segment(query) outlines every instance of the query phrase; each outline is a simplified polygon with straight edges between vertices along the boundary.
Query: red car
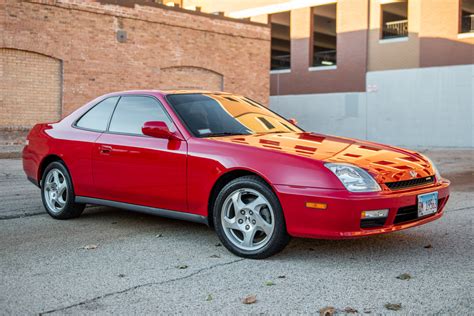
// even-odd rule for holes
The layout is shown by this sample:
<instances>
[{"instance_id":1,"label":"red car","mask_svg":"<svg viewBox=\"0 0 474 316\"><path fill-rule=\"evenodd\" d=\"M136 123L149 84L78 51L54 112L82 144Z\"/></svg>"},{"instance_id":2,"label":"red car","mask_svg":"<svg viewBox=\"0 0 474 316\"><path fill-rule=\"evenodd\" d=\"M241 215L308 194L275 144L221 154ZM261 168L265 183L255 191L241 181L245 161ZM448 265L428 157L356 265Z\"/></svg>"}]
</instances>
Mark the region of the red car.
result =
<instances>
[{"instance_id":1,"label":"red car","mask_svg":"<svg viewBox=\"0 0 474 316\"><path fill-rule=\"evenodd\" d=\"M245 97L218 92L174 91L129 91L104 95L83 106L59 122L35 125L28 136L28 142L23 151L23 166L28 179L40 187L44 207L54 219L67 219L77 217L82 213L86 204L104 205L202 223L214 227L223 245L236 255L249 258L265 258L283 249L291 236L300 237L335 239L359 237L395 231L427 223L441 217L449 196L449 181L441 177L432 162L426 157L416 152L370 142L306 132L263 106Z\"/></svg>"}]
</instances>

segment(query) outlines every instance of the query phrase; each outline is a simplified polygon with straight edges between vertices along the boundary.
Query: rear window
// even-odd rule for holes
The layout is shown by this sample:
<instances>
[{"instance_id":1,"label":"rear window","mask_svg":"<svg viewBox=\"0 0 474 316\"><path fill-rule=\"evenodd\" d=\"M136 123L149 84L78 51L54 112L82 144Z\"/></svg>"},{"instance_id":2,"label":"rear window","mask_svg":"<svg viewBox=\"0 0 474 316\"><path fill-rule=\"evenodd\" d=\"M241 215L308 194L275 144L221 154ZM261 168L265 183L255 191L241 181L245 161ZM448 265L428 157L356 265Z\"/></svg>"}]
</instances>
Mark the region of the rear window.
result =
<instances>
[{"instance_id":1,"label":"rear window","mask_svg":"<svg viewBox=\"0 0 474 316\"><path fill-rule=\"evenodd\" d=\"M107 128L108 123L119 97L111 97L102 101L96 105L85 114L76 122L76 126L80 128L92 130L97 131L104 132Z\"/></svg>"}]
</instances>

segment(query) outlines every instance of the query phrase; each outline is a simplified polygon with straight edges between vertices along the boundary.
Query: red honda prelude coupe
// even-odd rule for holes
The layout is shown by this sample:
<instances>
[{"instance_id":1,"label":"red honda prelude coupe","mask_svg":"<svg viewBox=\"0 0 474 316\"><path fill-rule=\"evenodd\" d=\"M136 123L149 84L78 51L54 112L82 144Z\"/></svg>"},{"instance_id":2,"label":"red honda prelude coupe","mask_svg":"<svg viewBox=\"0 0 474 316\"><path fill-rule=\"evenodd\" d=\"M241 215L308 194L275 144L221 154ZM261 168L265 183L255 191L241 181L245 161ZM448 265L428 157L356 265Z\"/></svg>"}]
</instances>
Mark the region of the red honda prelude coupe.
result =
<instances>
[{"instance_id":1,"label":"red honda prelude coupe","mask_svg":"<svg viewBox=\"0 0 474 316\"><path fill-rule=\"evenodd\" d=\"M83 106L57 123L37 124L30 132L23 153L23 166L28 179L40 187L44 208L55 219L67 219L77 217L82 213L86 204L104 205L208 224L215 229L223 245L236 255L249 258L265 258L283 249L291 236L332 239L350 238L391 232L427 223L441 217L449 196L449 181L441 177L433 163L426 157L416 152L370 142L306 132L263 106L245 97L218 92L174 91L128 91L104 95Z\"/></svg>"}]
</instances>

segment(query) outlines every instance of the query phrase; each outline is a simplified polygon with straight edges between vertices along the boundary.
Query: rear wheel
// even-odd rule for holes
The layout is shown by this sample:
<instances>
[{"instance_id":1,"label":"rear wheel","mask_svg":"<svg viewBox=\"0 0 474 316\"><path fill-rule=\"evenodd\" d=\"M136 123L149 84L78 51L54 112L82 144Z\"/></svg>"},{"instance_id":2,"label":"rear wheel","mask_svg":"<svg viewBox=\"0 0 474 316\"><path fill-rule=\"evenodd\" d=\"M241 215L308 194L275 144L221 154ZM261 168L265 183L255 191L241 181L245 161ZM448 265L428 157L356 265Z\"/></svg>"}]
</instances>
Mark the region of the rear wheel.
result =
<instances>
[{"instance_id":1,"label":"rear wheel","mask_svg":"<svg viewBox=\"0 0 474 316\"><path fill-rule=\"evenodd\" d=\"M81 215L85 207L85 204L79 204L74 202L75 198L74 192L70 175L65 166L60 162L56 161L48 165L45 170L41 182L41 189L43 205L50 216L57 219L68 219L77 217Z\"/></svg>"},{"instance_id":2,"label":"rear wheel","mask_svg":"<svg viewBox=\"0 0 474 316\"><path fill-rule=\"evenodd\" d=\"M214 210L213 214L216 231L224 246L236 255L247 258L260 259L268 257L282 250L287 244L290 238L286 231L286 227L282 210L277 197L265 182L258 177L254 176L246 176L236 179L227 184L220 192L214 205Z\"/></svg>"}]
</instances>

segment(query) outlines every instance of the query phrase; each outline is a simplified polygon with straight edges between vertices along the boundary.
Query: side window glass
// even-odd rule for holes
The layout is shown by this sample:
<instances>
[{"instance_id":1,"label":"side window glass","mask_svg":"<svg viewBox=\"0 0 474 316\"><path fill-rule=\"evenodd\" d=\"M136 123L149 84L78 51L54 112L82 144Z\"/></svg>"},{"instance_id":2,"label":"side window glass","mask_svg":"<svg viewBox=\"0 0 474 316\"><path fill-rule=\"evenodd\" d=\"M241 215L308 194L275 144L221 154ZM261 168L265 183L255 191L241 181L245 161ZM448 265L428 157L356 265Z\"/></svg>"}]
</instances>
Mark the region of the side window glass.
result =
<instances>
[{"instance_id":1,"label":"side window glass","mask_svg":"<svg viewBox=\"0 0 474 316\"><path fill-rule=\"evenodd\" d=\"M100 102L87 112L77 121L76 126L81 128L93 130L101 132L105 131L107 127L108 123L113 111L119 97L110 97Z\"/></svg>"},{"instance_id":2,"label":"side window glass","mask_svg":"<svg viewBox=\"0 0 474 316\"><path fill-rule=\"evenodd\" d=\"M174 126L167 114L160 104L152 97L140 96L123 96L120 100L114 112L109 129L110 132L116 132L121 133L142 135L141 129L144 123L148 121L161 121L165 122L170 130L174 132Z\"/></svg>"}]
</instances>

